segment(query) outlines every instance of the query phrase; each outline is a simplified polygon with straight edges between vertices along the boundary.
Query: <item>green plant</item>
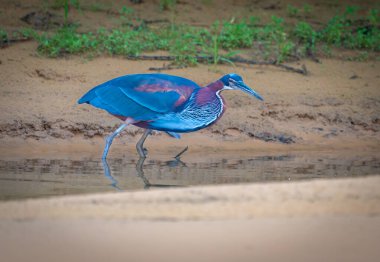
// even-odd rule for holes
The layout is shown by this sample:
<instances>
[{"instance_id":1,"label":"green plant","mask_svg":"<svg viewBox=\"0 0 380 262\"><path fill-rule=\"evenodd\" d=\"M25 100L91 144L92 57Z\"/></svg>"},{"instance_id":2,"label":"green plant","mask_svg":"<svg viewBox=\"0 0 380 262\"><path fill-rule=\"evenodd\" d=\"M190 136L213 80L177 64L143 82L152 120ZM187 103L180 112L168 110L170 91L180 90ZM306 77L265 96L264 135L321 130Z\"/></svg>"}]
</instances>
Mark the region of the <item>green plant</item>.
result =
<instances>
[{"instance_id":1,"label":"green plant","mask_svg":"<svg viewBox=\"0 0 380 262\"><path fill-rule=\"evenodd\" d=\"M123 6L121 10L119 12L119 18L121 21L121 25L125 26L126 25L130 26L132 24L131 22L133 19L134 9L129 7Z\"/></svg>"},{"instance_id":2,"label":"green plant","mask_svg":"<svg viewBox=\"0 0 380 262\"><path fill-rule=\"evenodd\" d=\"M343 13L335 16L318 32L308 23L304 21L299 21L292 30L285 22L283 18L272 16L270 22L259 26L257 17L253 17L243 20L233 20L221 22L216 21L209 29L175 24L173 19L170 25L159 27L136 26L136 19L133 9L124 6L119 13L122 26L110 30L100 29L96 32L79 33L76 27L67 25L54 33L38 33L33 30L20 30L17 34L34 38L38 43L38 52L51 57L61 56L67 54L89 54L94 55L104 53L111 55L136 56L144 52L159 50L165 50L175 57L175 63L179 65L196 65L201 57L207 57L206 61L215 65L223 62L232 64L231 57L235 56L241 49L255 47L254 55L266 60L274 59L279 63L286 61L296 54L301 56L320 50L327 55L331 55L331 46L362 50L357 60L364 60L371 55L367 52L380 50L379 10L375 9L369 10L366 16L358 16L357 9L353 7L347 8ZM8 40L8 35L5 31L0 29L0 41ZM307 13L305 4L302 13ZM65 0L67 4L71 0Z\"/></svg>"},{"instance_id":3,"label":"green plant","mask_svg":"<svg viewBox=\"0 0 380 262\"><path fill-rule=\"evenodd\" d=\"M110 10L111 6L111 4L109 4L94 2L96 3L91 3L88 7L87 5L87 9L93 12L101 12L105 11Z\"/></svg>"},{"instance_id":4,"label":"green plant","mask_svg":"<svg viewBox=\"0 0 380 262\"><path fill-rule=\"evenodd\" d=\"M213 0L202 0L202 2L201 0L202 4L209 6L211 6L213 4Z\"/></svg>"},{"instance_id":5,"label":"green plant","mask_svg":"<svg viewBox=\"0 0 380 262\"><path fill-rule=\"evenodd\" d=\"M356 49L367 49L371 50L378 51L380 50L380 30L376 28L373 29L369 31L368 29L364 28L358 28L355 34L348 34L346 39L345 41L345 45L347 48Z\"/></svg>"},{"instance_id":6,"label":"green plant","mask_svg":"<svg viewBox=\"0 0 380 262\"><path fill-rule=\"evenodd\" d=\"M326 57L330 57L332 56L332 52L331 47L327 44L323 44L321 47L321 49L324 55L328 56Z\"/></svg>"},{"instance_id":7,"label":"green plant","mask_svg":"<svg viewBox=\"0 0 380 262\"><path fill-rule=\"evenodd\" d=\"M345 19L344 16L338 15L330 19L330 20L327 25L322 32L321 36L322 40L329 44L333 44L337 46L341 46L345 37L345 33L349 25Z\"/></svg>"},{"instance_id":8,"label":"green plant","mask_svg":"<svg viewBox=\"0 0 380 262\"><path fill-rule=\"evenodd\" d=\"M211 54L212 60L214 66L218 64L221 58L220 51L220 50L221 30L219 21L215 21L211 28L211 45L211 47L209 51L206 50L207 53Z\"/></svg>"},{"instance_id":9,"label":"green plant","mask_svg":"<svg viewBox=\"0 0 380 262\"><path fill-rule=\"evenodd\" d=\"M276 16L272 16L271 18L271 22L264 26L263 33L261 37L264 39L274 42L281 42L286 40L287 38L287 34L285 33L284 20L285 19Z\"/></svg>"},{"instance_id":10,"label":"green plant","mask_svg":"<svg viewBox=\"0 0 380 262\"><path fill-rule=\"evenodd\" d=\"M312 12L312 8L311 5L307 4L304 4L303 7L303 13L305 17L307 17L311 16Z\"/></svg>"},{"instance_id":11,"label":"green plant","mask_svg":"<svg viewBox=\"0 0 380 262\"><path fill-rule=\"evenodd\" d=\"M174 40L174 42L170 45L170 49L169 50L171 54L175 56L176 60L175 59L176 64L183 66L184 65L189 65L193 66L197 64L198 62L196 57L198 52L196 47L192 42L194 41L193 36L189 34L186 34L181 37Z\"/></svg>"},{"instance_id":12,"label":"green plant","mask_svg":"<svg viewBox=\"0 0 380 262\"><path fill-rule=\"evenodd\" d=\"M297 18L302 16L305 17L310 17L312 12L312 8L311 5L307 4L304 4L302 8L303 9L294 6L290 4L288 4L287 7L286 12L287 10L287 15L290 17L297 17Z\"/></svg>"},{"instance_id":13,"label":"green plant","mask_svg":"<svg viewBox=\"0 0 380 262\"><path fill-rule=\"evenodd\" d=\"M306 49L309 49L314 50L315 48L317 37L317 33L308 22L298 22L295 27L294 32L295 37L298 38L301 43L305 45Z\"/></svg>"},{"instance_id":14,"label":"green plant","mask_svg":"<svg viewBox=\"0 0 380 262\"><path fill-rule=\"evenodd\" d=\"M50 7L54 9L59 9L64 8L66 4L67 4L79 10L80 8L80 1L78 0L54 0ZM43 2L47 4L48 0L44 0Z\"/></svg>"},{"instance_id":15,"label":"green plant","mask_svg":"<svg viewBox=\"0 0 380 262\"><path fill-rule=\"evenodd\" d=\"M177 1L175 0L160 0L159 3L160 9L163 10L173 10L175 8Z\"/></svg>"},{"instance_id":16,"label":"green plant","mask_svg":"<svg viewBox=\"0 0 380 262\"><path fill-rule=\"evenodd\" d=\"M357 17L358 11L361 9L357 6L346 6L345 10L343 14L344 17L349 18L353 18L355 19Z\"/></svg>"},{"instance_id":17,"label":"green plant","mask_svg":"<svg viewBox=\"0 0 380 262\"><path fill-rule=\"evenodd\" d=\"M222 48L229 49L239 48L243 48L252 47L253 37L252 31L245 21L235 23L229 22L224 22L220 30L219 37L219 42Z\"/></svg>"},{"instance_id":18,"label":"green plant","mask_svg":"<svg viewBox=\"0 0 380 262\"><path fill-rule=\"evenodd\" d=\"M378 9L370 9L368 12L367 18L369 21L370 25L377 27L380 25L380 13Z\"/></svg>"},{"instance_id":19,"label":"green plant","mask_svg":"<svg viewBox=\"0 0 380 262\"><path fill-rule=\"evenodd\" d=\"M359 54L355 56L349 57L349 60L354 61L358 61L363 62L368 60L369 58L369 53L366 51L362 51L360 52L359 53Z\"/></svg>"},{"instance_id":20,"label":"green plant","mask_svg":"<svg viewBox=\"0 0 380 262\"><path fill-rule=\"evenodd\" d=\"M0 43L4 43L8 42L8 33L4 30L1 28L0 29Z\"/></svg>"},{"instance_id":21,"label":"green plant","mask_svg":"<svg viewBox=\"0 0 380 262\"><path fill-rule=\"evenodd\" d=\"M59 9L63 8L64 12L64 25L67 26L68 24L68 19L69 15L70 7L72 7L78 10L80 10L81 9L80 2L79 0L56 0L51 4L51 8L55 9ZM43 5L44 8L46 8L46 2L44 2Z\"/></svg>"},{"instance_id":22,"label":"green plant","mask_svg":"<svg viewBox=\"0 0 380 262\"><path fill-rule=\"evenodd\" d=\"M287 7L287 13L289 17L298 17L300 13L300 9L299 9L296 7L290 4L288 4Z\"/></svg>"},{"instance_id":23,"label":"green plant","mask_svg":"<svg viewBox=\"0 0 380 262\"><path fill-rule=\"evenodd\" d=\"M28 38L35 38L39 35L37 33L34 29L28 28L22 28L18 30L17 33L21 34L21 36Z\"/></svg>"},{"instance_id":24,"label":"green plant","mask_svg":"<svg viewBox=\"0 0 380 262\"><path fill-rule=\"evenodd\" d=\"M260 18L255 16L250 16L248 20L247 25L252 27L257 26L257 25L260 21Z\"/></svg>"},{"instance_id":25,"label":"green plant","mask_svg":"<svg viewBox=\"0 0 380 262\"><path fill-rule=\"evenodd\" d=\"M66 26L68 24L68 20L69 6L69 1L67 0L65 1L64 2L64 25Z\"/></svg>"},{"instance_id":26,"label":"green plant","mask_svg":"<svg viewBox=\"0 0 380 262\"><path fill-rule=\"evenodd\" d=\"M213 64L215 65L219 63L220 59L219 48L219 36L220 35L216 34L212 36L212 43L213 41L212 50Z\"/></svg>"},{"instance_id":27,"label":"green plant","mask_svg":"<svg viewBox=\"0 0 380 262\"><path fill-rule=\"evenodd\" d=\"M135 56L139 54L144 51L150 51L168 49L168 43L160 38L158 34L152 31L146 30L134 30L127 28L123 28L121 29L113 29L112 31L108 31L104 29L100 29L97 34L97 38L99 49L108 53L112 55L118 55Z\"/></svg>"},{"instance_id":28,"label":"green plant","mask_svg":"<svg viewBox=\"0 0 380 262\"><path fill-rule=\"evenodd\" d=\"M66 27L59 29L53 36L49 36L45 33L36 37L37 41L39 42L38 51L51 57L61 56L65 54L71 54L82 53L87 51L91 51L96 48L97 44L95 40L95 36L91 33L85 34L80 34L76 32L75 28L71 27Z\"/></svg>"},{"instance_id":29,"label":"green plant","mask_svg":"<svg viewBox=\"0 0 380 262\"><path fill-rule=\"evenodd\" d=\"M364 20L357 16L358 8L354 6L348 6L343 15L338 15L333 17L321 33L320 37L322 41L340 47L344 47L352 49L368 49L377 51L380 50L380 32L379 27L372 25L378 23L376 15L376 11L369 11L368 17L369 25L360 25L360 21Z\"/></svg>"},{"instance_id":30,"label":"green plant","mask_svg":"<svg viewBox=\"0 0 380 262\"><path fill-rule=\"evenodd\" d=\"M285 61L293 52L295 47L295 45L293 42L289 41L285 41L281 43L280 43L278 47L277 63L281 63Z\"/></svg>"},{"instance_id":31,"label":"green plant","mask_svg":"<svg viewBox=\"0 0 380 262\"><path fill-rule=\"evenodd\" d=\"M269 57L269 53L270 54L274 55L277 62L281 62L291 55L295 50L295 45L289 37L289 35L285 29L284 19L276 16L271 16L271 22L265 25L261 28L254 28L253 35L254 39L262 43L265 49L264 51L264 55Z\"/></svg>"}]
</instances>

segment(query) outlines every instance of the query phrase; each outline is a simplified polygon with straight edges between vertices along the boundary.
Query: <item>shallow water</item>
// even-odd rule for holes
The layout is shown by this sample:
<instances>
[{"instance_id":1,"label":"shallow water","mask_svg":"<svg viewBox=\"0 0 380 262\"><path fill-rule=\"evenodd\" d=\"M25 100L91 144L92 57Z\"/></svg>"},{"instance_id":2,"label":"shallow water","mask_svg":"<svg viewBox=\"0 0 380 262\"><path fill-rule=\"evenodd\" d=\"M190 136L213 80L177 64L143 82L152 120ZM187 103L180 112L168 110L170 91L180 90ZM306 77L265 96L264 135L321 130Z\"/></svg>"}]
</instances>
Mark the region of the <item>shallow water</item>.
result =
<instances>
[{"instance_id":1,"label":"shallow water","mask_svg":"<svg viewBox=\"0 0 380 262\"><path fill-rule=\"evenodd\" d=\"M307 155L288 154L284 155L267 155L251 157L226 156L221 158L212 158L207 160L187 162L177 161L170 158L166 161L150 159L110 159L105 163L98 159L71 160L67 159L20 159L0 160L0 200L31 198L59 195L138 190L151 189L159 187L183 187L197 185L230 184L280 181L291 181L320 178L353 177L380 174L380 155L374 155L359 156L355 155L333 155L313 154Z\"/></svg>"}]
</instances>

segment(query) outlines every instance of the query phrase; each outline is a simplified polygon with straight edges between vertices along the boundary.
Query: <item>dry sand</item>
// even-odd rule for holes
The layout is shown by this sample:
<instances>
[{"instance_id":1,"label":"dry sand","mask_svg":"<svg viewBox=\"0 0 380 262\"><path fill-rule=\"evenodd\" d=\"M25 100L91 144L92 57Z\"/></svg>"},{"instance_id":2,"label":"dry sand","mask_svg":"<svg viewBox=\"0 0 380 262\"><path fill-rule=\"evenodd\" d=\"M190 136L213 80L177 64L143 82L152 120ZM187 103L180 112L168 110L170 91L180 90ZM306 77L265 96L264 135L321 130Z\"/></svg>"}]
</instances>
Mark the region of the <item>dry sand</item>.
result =
<instances>
[{"instance_id":1,"label":"dry sand","mask_svg":"<svg viewBox=\"0 0 380 262\"><path fill-rule=\"evenodd\" d=\"M380 254L378 243L380 236L380 178L375 176L365 178L289 183L204 187L110 194L58 197L54 198L22 201L12 201L0 203L0 243L2 258L6 261L102 261L111 259L115 261L255 261L376 261Z\"/></svg>"}]
</instances>

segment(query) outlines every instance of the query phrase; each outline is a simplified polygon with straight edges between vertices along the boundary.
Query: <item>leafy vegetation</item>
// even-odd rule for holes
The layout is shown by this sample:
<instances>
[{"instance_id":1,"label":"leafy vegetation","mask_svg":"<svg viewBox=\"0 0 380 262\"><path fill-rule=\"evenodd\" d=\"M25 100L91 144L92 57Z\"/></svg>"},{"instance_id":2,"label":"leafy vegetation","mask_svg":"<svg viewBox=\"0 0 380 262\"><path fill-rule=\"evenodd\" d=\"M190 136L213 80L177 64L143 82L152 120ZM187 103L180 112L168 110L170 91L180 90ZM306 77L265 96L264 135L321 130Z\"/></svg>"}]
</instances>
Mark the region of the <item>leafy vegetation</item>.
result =
<instances>
[{"instance_id":1,"label":"leafy vegetation","mask_svg":"<svg viewBox=\"0 0 380 262\"><path fill-rule=\"evenodd\" d=\"M39 42L38 51L51 57L56 57L65 54L73 54L82 53L86 51L89 51L97 45L97 41L92 33L84 34L80 34L76 32L75 28L71 27L65 27L58 30L55 34L51 36L44 33L40 35L36 36L36 40Z\"/></svg>"},{"instance_id":2,"label":"leafy vegetation","mask_svg":"<svg viewBox=\"0 0 380 262\"><path fill-rule=\"evenodd\" d=\"M159 1L160 9L163 10L170 10L174 9L177 1L175 0L161 0Z\"/></svg>"},{"instance_id":3,"label":"leafy vegetation","mask_svg":"<svg viewBox=\"0 0 380 262\"><path fill-rule=\"evenodd\" d=\"M238 53L255 46L262 46L260 59L271 59L280 63L284 61L317 53L331 54L331 47L335 47L362 50L357 60L368 58L368 51L380 51L380 19L379 10L371 8L365 16L358 15L359 8L350 5L343 13L335 16L323 27L315 28L309 23L305 21L299 21L293 26L280 17L272 16L270 22L262 24L256 16L246 19L226 21L217 21L209 28L180 25L173 23L159 27L148 27L143 20L139 19L132 8L124 7L119 12L120 26L110 30L102 28L95 32L78 32L78 27L66 23L64 27L52 33L38 33L32 30L25 30L20 34L34 38L39 44L37 51L52 58L69 54L88 54L92 56L100 54L131 56L137 56L145 52L163 50L175 57L175 63L179 65L195 65L201 60L215 64L222 63L231 63L230 59ZM301 8L288 5L287 10L289 16L300 18L309 16L312 8L306 4ZM56 0L56 4L65 10L65 22L67 19L69 10L68 3L79 6L79 0ZM162 10L173 10L176 4L176 0L160 0L160 6ZM0 38L3 42L9 37L6 31L0 29Z\"/></svg>"},{"instance_id":4,"label":"leafy vegetation","mask_svg":"<svg viewBox=\"0 0 380 262\"><path fill-rule=\"evenodd\" d=\"M54 0L54 1L51 5L52 8L54 9L58 9L63 8L64 12L64 16L63 14L64 20L64 25L67 25L68 23L69 8L72 7L73 7L78 10L80 10L80 4L79 0ZM48 5L46 1L45 5Z\"/></svg>"},{"instance_id":5,"label":"leafy vegetation","mask_svg":"<svg viewBox=\"0 0 380 262\"><path fill-rule=\"evenodd\" d=\"M320 40L338 47L343 47L351 49L367 49L376 51L380 51L380 41L379 18L379 14L378 10L369 10L368 14L366 18L357 18L358 7L347 7L343 15L337 15L330 20L320 35ZM368 21L365 24L361 21Z\"/></svg>"},{"instance_id":6,"label":"leafy vegetation","mask_svg":"<svg viewBox=\"0 0 380 262\"><path fill-rule=\"evenodd\" d=\"M294 35L299 41L303 47L301 51L302 54L306 54L304 53L308 51L314 52L316 47L316 43L318 38L318 34L309 23L305 22L298 22L295 27L293 33Z\"/></svg>"},{"instance_id":7,"label":"leafy vegetation","mask_svg":"<svg viewBox=\"0 0 380 262\"><path fill-rule=\"evenodd\" d=\"M302 8L299 8L294 6L290 4L288 4L287 7L287 15L290 17L299 17L303 16L304 17L308 17L310 16L312 11L312 7L308 4L304 4Z\"/></svg>"},{"instance_id":8,"label":"leafy vegetation","mask_svg":"<svg viewBox=\"0 0 380 262\"><path fill-rule=\"evenodd\" d=\"M8 33L4 30L0 28L0 42L3 43L7 42L8 40Z\"/></svg>"},{"instance_id":9,"label":"leafy vegetation","mask_svg":"<svg viewBox=\"0 0 380 262\"><path fill-rule=\"evenodd\" d=\"M290 4L288 4L287 7L287 12L288 16L293 17L297 17L299 15L300 11L300 9Z\"/></svg>"},{"instance_id":10,"label":"leafy vegetation","mask_svg":"<svg viewBox=\"0 0 380 262\"><path fill-rule=\"evenodd\" d=\"M248 48L252 46L253 40L253 34L254 32L244 20L239 22L234 23L228 22L224 22L221 28L219 36L219 40L222 48L229 50L237 48ZM218 25L217 21L214 25Z\"/></svg>"}]
</instances>

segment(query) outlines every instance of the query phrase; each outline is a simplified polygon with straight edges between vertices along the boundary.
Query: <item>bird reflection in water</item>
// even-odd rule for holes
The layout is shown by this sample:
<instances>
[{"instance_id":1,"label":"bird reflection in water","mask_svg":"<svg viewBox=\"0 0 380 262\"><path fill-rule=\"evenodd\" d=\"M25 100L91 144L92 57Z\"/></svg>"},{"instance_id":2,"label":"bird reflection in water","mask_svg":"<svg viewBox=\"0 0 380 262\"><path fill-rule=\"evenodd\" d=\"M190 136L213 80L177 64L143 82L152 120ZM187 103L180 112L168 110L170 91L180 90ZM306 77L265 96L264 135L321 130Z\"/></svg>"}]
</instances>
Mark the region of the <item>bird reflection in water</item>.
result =
<instances>
[{"instance_id":1,"label":"bird reflection in water","mask_svg":"<svg viewBox=\"0 0 380 262\"><path fill-rule=\"evenodd\" d=\"M146 157L142 156L141 155L136 165L137 176L143 181L144 185L144 189L148 189L152 187L161 187L159 188L168 187L179 187L178 185L158 184L154 183L154 184L151 183L144 174L143 166L146 159ZM104 171L104 176L112 183L109 185L119 191L124 191L123 189L118 186L118 181L112 176L110 168L106 158L102 158L102 163ZM173 160L170 160L166 162L166 166L173 167L182 166L186 167L186 165L181 159L182 154L186 152L188 150L188 146L186 146L186 148L176 155Z\"/></svg>"}]
</instances>

